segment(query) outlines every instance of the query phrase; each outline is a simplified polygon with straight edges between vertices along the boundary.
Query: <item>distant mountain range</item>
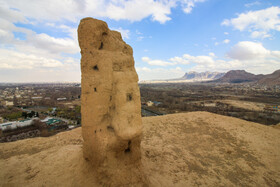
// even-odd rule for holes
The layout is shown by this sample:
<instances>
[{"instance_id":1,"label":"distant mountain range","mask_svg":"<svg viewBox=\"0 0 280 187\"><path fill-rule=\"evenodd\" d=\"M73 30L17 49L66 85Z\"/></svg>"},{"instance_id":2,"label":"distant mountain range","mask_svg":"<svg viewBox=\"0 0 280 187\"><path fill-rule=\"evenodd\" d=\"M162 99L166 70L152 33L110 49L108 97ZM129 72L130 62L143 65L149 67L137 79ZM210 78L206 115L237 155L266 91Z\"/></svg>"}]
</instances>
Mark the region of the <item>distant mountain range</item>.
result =
<instances>
[{"instance_id":1,"label":"distant mountain range","mask_svg":"<svg viewBox=\"0 0 280 187\"><path fill-rule=\"evenodd\" d=\"M257 75L247 72L244 70L231 70L226 73L214 72L197 72L193 71L185 73L183 77L175 79L164 80L142 81L140 82L143 83L180 83L197 82L218 83L253 83L261 85L267 85L271 86L276 85L280 85L280 70L275 71L274 73L265 75L261 74Z\"/></svg>"},{"instance_id":2,"label":"distant mountain range","mask_svg":"<svg viewBox=\"0 0 280 187\"><path fill-rule=\"evenodd\" d=\"M214 72L208 72L210 71L204 72L199 72L192 71L185 73L185 75L183 77L174 79L160 80L142 81L139 83L180 83L197 82L203 82L215 80L220 78L224 76L225 74L226 73Z\"/></svg>"},{"instance_id":3,"label":"distant mountain range","mask_svg":"<svg viewBox=\"0 0 280 187\"><path fill-rule=\"evenodd\" d=\"M225 74L226 73L212 72L203 72L199 73L194 71L190 71L192 72L185 73L185 75L181 78L178 80L192 80L194 82L206 81L219 79L220 78L224 76Z\"/></svg>"},{"instance_id":4,"label":"distant mountain range","mask_svg":"<svg viewBox=\"0 0 280 187\"><path fill-rule=\"evenodd\" d=\"M224 76L216 80L211 81L211 82L218 83L244 83L248 82L255 83L261 85L271 85L269 86L276 85L280 85L280 70L275 71L274 73L265 75L261 74L256 75L251 73L249 73L244 70L232 70L228 72L224 75Z\"/></svg>"}]
</instances>

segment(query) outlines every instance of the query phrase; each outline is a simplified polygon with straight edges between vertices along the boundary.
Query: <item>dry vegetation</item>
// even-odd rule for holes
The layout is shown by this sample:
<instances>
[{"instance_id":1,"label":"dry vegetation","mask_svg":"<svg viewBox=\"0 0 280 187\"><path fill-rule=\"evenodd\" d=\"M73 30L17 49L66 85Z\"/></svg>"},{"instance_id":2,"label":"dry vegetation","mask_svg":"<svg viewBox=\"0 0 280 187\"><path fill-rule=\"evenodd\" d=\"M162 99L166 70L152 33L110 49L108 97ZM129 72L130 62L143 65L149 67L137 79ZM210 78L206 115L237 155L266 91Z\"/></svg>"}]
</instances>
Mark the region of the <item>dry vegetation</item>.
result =
<instances>
[{"instance_id":1,"label":"dry vegetation","mask_svg":"<svg viewBox=\"0 0 280 187\"><path fill-rule=\"evenodd\" d=\"M198 111L206 111L223 115L235 117L267 125L274 125L280 122L280 112L265 111L264 109L266 105L280 105L280 93L279 89L271 88L256 87L246 84L245 85L239 84L201 84L197 83L195 84L144 84L140 85L141 95L142 102L153 101L157 101L162 103L161 105L154 107L150 107L154 110L157 110L163 113L172 113Z\"/></svg>"}]
</instances>

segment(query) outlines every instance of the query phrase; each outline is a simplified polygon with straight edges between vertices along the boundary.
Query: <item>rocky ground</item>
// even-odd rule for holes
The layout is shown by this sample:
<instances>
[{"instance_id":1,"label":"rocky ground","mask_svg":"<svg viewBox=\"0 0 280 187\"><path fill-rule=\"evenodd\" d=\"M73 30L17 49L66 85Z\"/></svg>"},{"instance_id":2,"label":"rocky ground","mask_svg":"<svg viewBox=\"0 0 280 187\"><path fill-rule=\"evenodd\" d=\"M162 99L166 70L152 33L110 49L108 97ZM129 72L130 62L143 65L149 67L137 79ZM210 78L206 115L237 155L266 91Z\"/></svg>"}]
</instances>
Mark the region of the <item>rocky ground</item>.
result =
<instances>
[{"instance_id":1,"label":"rocky ground","mask_svg":"<svg viewBox=\"0 0 280 187\"><path fill-rule=\"evenodd\" d=\"M149 186L280 186L280 126L266 126L238 119L205 112L191 112L163 116L142 118L144 129L142 144L142 157L143 171L150 182ZM102 186L106 178L97 178L94 171L82 157L82 146L81 127L71 131L60 133L54 136L46 138L35 138L0 144L0 186Z\"/></svg>"}]
</instances>

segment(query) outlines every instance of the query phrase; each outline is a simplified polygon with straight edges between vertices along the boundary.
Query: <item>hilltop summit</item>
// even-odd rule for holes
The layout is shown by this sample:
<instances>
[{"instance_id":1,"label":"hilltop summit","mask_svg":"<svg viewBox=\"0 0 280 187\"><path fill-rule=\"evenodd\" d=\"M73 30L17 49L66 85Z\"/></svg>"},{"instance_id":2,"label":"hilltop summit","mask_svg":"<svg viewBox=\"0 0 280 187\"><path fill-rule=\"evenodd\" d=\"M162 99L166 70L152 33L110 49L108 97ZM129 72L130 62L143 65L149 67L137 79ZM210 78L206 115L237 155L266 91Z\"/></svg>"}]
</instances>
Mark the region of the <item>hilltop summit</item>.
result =
<instances>
[{"instance_id":1,"label":"hilltop summit","mask_svg":"<svg viewBox=\"0 0 280 187\"><path fill-rule=\"evenodd\" d=\"M230 70L232 71L228 71L224 76L219 79L213 82L226 83L237 83L252 82L260 80L263 76L264 75L255 75L251 73L247 72L244 70Z\"/></svg>"},{"instance_id":2,"label":"hilltop summit","mask_svg":"<svg viewBox=\"0 0 280 187\"><path fill-rule=\"evenodd\" d=\"M141 154L144 172L148 177L150 182L149 186L244 186L280 186L280 152L279 148L280 140L280 129L238 119L205 112L191 112L154 117L148 117L142 118L144 127L141 148ZM3 168L0 172L0 186L103 186L107 180L106 176L97 178L95 171L89 166L87 161L83 159L82 146L81 127L71 131L60 133L54 136L46 138L35 138L0 144L0 164Z\"/></svg>"}]
</instances>

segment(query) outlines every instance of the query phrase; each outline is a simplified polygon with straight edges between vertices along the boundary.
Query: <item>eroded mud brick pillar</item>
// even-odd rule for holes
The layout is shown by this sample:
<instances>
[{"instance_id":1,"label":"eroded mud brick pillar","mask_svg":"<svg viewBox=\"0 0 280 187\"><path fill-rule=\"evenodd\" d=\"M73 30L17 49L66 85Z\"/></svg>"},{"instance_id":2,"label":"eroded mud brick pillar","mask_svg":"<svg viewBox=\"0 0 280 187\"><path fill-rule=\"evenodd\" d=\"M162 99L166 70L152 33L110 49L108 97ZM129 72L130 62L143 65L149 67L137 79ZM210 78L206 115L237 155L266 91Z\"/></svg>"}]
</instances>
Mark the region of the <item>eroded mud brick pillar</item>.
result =
<instances>
[{"instance_id":1,"label":"eroded mud brick pillar","mask_svg":"<svg viewBox=\"0 0 280 187\"><path fill-rule=\"evenodd\" d=\"M123 41L120 33L115 31L110 30L105 22L91 18L85 18L80 21L78 29L78 38L81 51L81 65L82 79L81 83L82 89L81 103L82 123L82 133L84 141L83 147L84 157L96 166L116 167L114 165L125 165L139 162L141 156L140 147L142 129L141 112L140 93L138 85L138 77L134 67L133 49Z\"/></svg>"}]
</instances>

